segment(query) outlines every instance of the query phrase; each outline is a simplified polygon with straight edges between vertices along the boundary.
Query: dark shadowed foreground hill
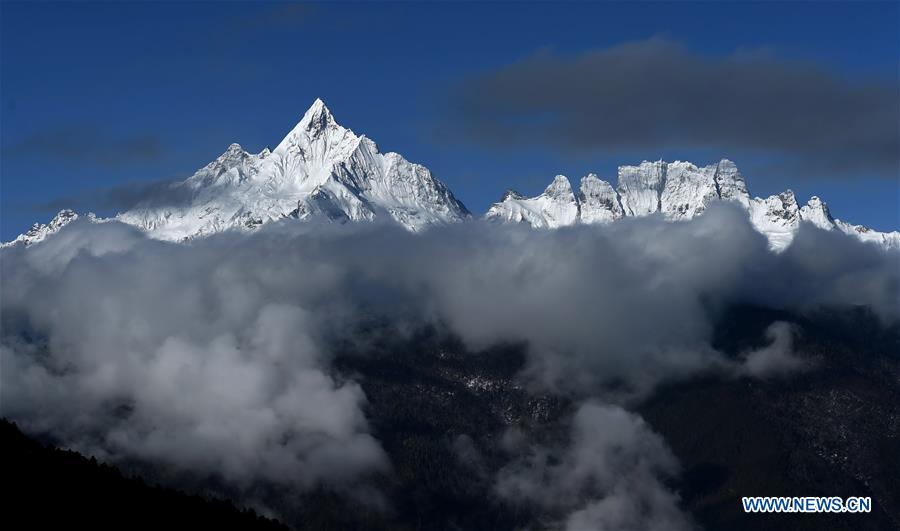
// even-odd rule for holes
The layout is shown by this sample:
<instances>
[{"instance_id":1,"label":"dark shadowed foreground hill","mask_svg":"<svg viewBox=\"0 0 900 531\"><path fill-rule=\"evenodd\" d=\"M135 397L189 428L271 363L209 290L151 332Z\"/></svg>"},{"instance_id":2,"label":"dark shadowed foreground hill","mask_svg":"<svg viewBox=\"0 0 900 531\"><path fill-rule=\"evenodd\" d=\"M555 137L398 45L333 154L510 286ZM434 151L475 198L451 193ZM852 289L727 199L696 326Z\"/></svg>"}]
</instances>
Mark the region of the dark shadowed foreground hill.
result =
<instances>
[{"instance_id":1,"label":"dark shadowed foreground hill","mask_svg":"<svg viewBox=\"0 0 900 531\"><path fill-rule=\"evenodd\" d=\"M241 511L229 502L189 495L173 490L149 485L136 478L125 477L115 468L84 457L78 453L45 446L21 433L15 423L0 419L0 461L2 465L3 505L2 528L7 529L81 529L104 530L141 529L208 529L281 530L288 529L274 520L262 517L252 511Z\"/></svg>"}]
</instances>

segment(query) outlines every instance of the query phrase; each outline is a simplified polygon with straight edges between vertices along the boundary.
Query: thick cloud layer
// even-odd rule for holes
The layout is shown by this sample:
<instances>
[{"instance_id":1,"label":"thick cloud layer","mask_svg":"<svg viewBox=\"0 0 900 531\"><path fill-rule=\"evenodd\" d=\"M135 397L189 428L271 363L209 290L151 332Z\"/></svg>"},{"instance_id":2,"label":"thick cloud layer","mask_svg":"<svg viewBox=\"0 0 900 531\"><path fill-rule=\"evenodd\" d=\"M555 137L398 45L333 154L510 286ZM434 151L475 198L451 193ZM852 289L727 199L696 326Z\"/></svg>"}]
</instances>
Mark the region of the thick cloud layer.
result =
<instances>
[{"instance_id":1,"label":"thick cloud layer","mask_svg":"<svg viewBox=\"0 0 900 531\"><path fill-rule=\"evenodd\" d=\"M526 344L529 360L521 379L535 389L622 403L650 394L658 383L707 371L740 372L741 362L729 360L709 344L718 312L733 303L746 302L801 310L822 305L866 305L890 323L900 318L900 256L848 237L804 226L786 253L773 254L739 209L722 203L691 222L672 223L656 218L625 220L609 226L580 226L550 232L475 222L413 234L388 225L280 224L247 235L225 234L183 245L152 241L125 224L75 222L42 244L2 251L2 414L23 424L28 431L50 433L69 446L110 459L129 457L147 459L246 486L260 479L306 488L319 484L341 489L371 471L389 471L390 462L369 432L361 387L336 375L330 364L332 338L347 339L359 323L376 315L403 328L424 324L445 326L474 350L501 342ZM619 409L585 405L575 417L571 449L552 449L564 455L545 480L550 491L595 490L588 505L546 501L572 522L632 522L636 499L655 508L646 518L669 518L676 501L658 481L675 470L660 444L636 418ZM621 436L636 452L619 467L606 454ZM534 479L520 466L500 480L503 485ZM783 348L788 337L776 328L772 348ZM529 496L526 485L503 490L510 496ZM543 466L530 457L515 462Z\"/></svg>"},{"instance_id":2,"label":"thick cloud layer","mask_svg":"<svg viewBox=\"0 0 900 531\"><path fill-rule=\"evenodd\" d=\"M389 467L379 444L369 435L362 408L366 400L358 384L334 380L315 336L321 327L309 301L329 277L310 268L287 271L273 252L271 262L260 262L260 256L231 252L226 245L190 248L151 242L121 224L79 224L38 247L3 256L3 415L22 421L27 430L52 433L68 445L104 458L135 457L217 476L240 487L262 479L304 488L319 484L339 487L360 473Z\"/></svg>"},{"instance_id":3,"label":"thick cloud layer","mask_svg":"<svg viewBox=\"0 0 900 531\"><path fill-rule=\"evenodd\" d=\"M809 176L866 174L894 178L900 158L900 133L895 125L900 107L896 78L847 77L803 62L781 61L767 55L740 53L723 58L700 56L667 39L657 38L623 44L570 57L541 53L463 82L453 94L450 130L466 139L496 145L541 145L565 151L580 148L611 152L630 150L654 157L660 148L716 148L735 157L750 150L784 158L778 164L789 167L793 174Z\"/></svg>"}]
</instances>

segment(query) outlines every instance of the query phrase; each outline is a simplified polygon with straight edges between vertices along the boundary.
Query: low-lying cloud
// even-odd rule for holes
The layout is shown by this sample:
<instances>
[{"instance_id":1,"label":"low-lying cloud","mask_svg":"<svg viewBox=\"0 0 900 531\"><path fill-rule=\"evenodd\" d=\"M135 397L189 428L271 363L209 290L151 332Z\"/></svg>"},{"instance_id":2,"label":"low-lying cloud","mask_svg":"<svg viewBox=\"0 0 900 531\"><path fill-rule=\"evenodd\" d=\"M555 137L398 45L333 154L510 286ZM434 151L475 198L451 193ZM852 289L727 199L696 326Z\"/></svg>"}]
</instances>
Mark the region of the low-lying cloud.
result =
<instances>
[{"instance_id":1,"label":"low-lying cloud","mask_svg":"<svg viewBox=\"0 0 900 531\"><path fill-rule=\"evenodd\" d=\"M766 338L771 342L764 347L744 353L744 362L741 368L740 373L761 378L785 375L808 367L807 361L795 354L793 347L793 326L789 323L780 321L772 324L766 329Z\"/></svg>"},{"instance_id":2,"label":"low-lying cloud","mask_svg":"<svg viewBox=\"0 0 900 531\"><path fill-rule=\"evenodd\" d=\"M737 207L718 203L693 221L672 223L654 217L550 231L474 222L413 233L388 225L339 225L285 222L248 234L222 234L183 245L154 241L125 224L76 221L43 243L2 251L2 413L30 431L52 434L66 445L108 459L141 458L197 473L215 475L241 487L265 480L304 489L322 485L340 490L373 472L389 473L390 463L366 420L366 397L357 383L334 372L331 339L346 337L373 314L404 327L436 324L457 335L472 351L504 342L526 344L528 361L520 379L533 390L566 394L579 402L595 397L575 415L571 448L546 447L561 455L559 465L539 460L540 453L515 459L500 482L507 497L527 497L534 475L521 467L549 468L538 483L561 496L545 501L574 527L590 521L622 526L639 518L671 518L678 501L660 483L676 469L661 443L630 413L595 401L626 405L651 393L658 384L710 371L734 374L745 360L732 360L711 346L714 323L722 310L738 302L803 311L820 306L865 305L890 324L900 319L898 255L841 234L803 226L788 251L775 255ZM780 324L770 332L777 355L753 354L745 365L764 375L790 350L789 337ZM460 440L456 449L461 459L478 461L469 441ZM621 465L608 452L620 446L632 448ZM570 490L587 493L577 503L561 501ZM649 504L654 511L638 516L635 503Z\"/></svg>"},{"instance_id":3,"label":"low-lying cloud","mask_svg":"<svg viewBox=\"0 0 900 531\"><path fill-rule=\"evenodd\" d=\"M236 251L230 260L227 245L180 247L146 240L141 234L126 225L80 223L38 247L3 257L3 414L22 422L27 430L52 434L68 446L109 459L134 457L216 477L242 488L263 480L304 488L322 485L340 488L360 473L389 469L389 464L379 444L371 437L363 411L366 399L358 384L333 378L318 339L324 307L312 302L331 281L329 272L307 267L289 271L271 252L272 262Z\"/></svg>"},{"instance_id":4,"label":"low-lying cloud","mask_svg":"<svg viewBox=\"0 0 900 531\"><path fill-rule=\"evenodd\" d=\"M495 146L542 146L566 152L576 149L636 153L648 158L657 157L660 149L715 149L732 157L747 153L760 153L778 158L778 165L795 176L820 177L824 175L854 177L860 174L895 178L900 156L900 133L896 125L900 102L896 77L847 76L805 62L780 60L768 54L738 53L724 57L703 56L665 38L654 38L568 56L545 52L462 81L452 93L446 131L460 138Z\"/></svg>"},{"instance_id":5,"label":"low-lying cloud","mask_svg":"<svg viewBox=\"0 0 900 531\"><path fill-rule=\"evenodd\" d=\"M660 529L679 530L690 529L692 525L679 508L679 498L664 485L664 481L678 473L678 463L660 437L647 427L643 420L617 406L587 402L579 407L573 418L569 443L560 447L534 445L498 473L496 489L501 497L513 503L538 504L559 520L551 526L576 531L590 529Z\"/></svg>"}]
</instances>

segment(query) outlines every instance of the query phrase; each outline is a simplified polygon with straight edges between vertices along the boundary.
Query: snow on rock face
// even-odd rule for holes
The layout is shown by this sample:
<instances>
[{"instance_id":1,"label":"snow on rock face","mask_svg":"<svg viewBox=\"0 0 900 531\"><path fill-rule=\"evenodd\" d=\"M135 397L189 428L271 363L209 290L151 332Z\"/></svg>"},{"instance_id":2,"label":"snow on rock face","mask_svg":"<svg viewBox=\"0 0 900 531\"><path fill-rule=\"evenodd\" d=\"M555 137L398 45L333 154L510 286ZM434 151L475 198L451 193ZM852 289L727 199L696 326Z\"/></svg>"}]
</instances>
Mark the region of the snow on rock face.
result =
<instances>
[{"instance_id":1,"label":"snow on rock face","mask_svg":"<svg viewBox=\"0 0 900 531\"><path fill-rule=\"evenodd\" d=\"M140 227L156 238L175 241L185 240L230 229L247 230L268 222L291 217L303 220L319 214L333 221L370 221L383 216L390 217L408 229L418 231L431 224L457 222L469 217L469 213L444 184L434 177L426 167L409 162L397 153L380 153L375 143L339 125L322 100L316 100L300 121L271 152L267 148L257 155L248 153L234 143L217 159L183 182L173 185L191 198L187 204L163 206L144 204L117 216L118 220Z\"/></svg>"},{"instance_id":2,"label":"snow on rock face","mask_svg":"<svg viewBox=\"0 0 900 531\"><path fill-rule=\"evenodd\" d=\"M823 201L816 196L800 209L792 190L765 198L750 198L745 180L733 162L725 158L716 164L702 167L686 162L644 162L636 166L621 166L618 173L619 181L616 189L592 173L582 179L580 192L576 198L575 217L557 215L558 204L551 208L547 206L547 191L535 198L526 198L510 192L491 207L485 217L510 222L526 222L533 226L550 228L577 223L590 224L611 222L624 217L637 217L660 213L669 221L687 220L702 213L712 201L723 200L737 202L747 211L752 225L769 239L770 248L777 251L785 249L791 242L802 221L806 221L826 230L837 229L865 241L873 242L885 248L900 248L900 232L883 233L834 219ZM545 212L553 212L553 220L549 219Z\"/></svg>"},{"instance_id":3,"label":"snow on rock face","mask_svg":"<svg viewBox=\"0 0 900 531\"><path fill-rule=\"evenodd\" d=\"M801 220L800 213L794 194L791 190L779 194L773 195L765 199L755 198L750 202L750 221L757 230L767 236L773 249L780 250L786 248L792 240Z\"/></svg>"},{"instance_id":4,"label":"snow on rock face","mask_svg":"<svg viewBox=\"0 0 900 531\"><path fill-rule=\"evenodd\" d=\"M748 208L750 201L744 180L731 161L723 160L717 164L700 168L688 162L644 162L636 166L621 166L618 172L618 184L616 188L591 173L581 180L580 192L576 199L578 216L571 222L588 223L607 223L625 217L644 216L660 212L669 220L682 220L689 219L703 212L712 200L733 200ZM546 196L546 192L537 198L505 197L500 202L493 205L488 213L487 218L519 222L524 221L538 227L558 226L565 218L557 217L554 223L542 217L540 208L534 208L537 199Z\"/></svg>"},{"instance_id":5,"label":"snow on rock face","mask_svg":"<svg viewBox=\"0 0 900 531\"><path fill-rule=\"evenodd\" d=\"M691 163L678 161L666 165L664 175L664 186L660 198L661 209L666 218L674 220L689 219L703 212L709 201L718 198L715 176L716 166L710 166L699 168Z\"/></svg>"},{"instance_id":6,"label":"snow on rock face","mask_svg":"<svg viewBox=\"0 0 900 531\"><path fill-rule=\"evenodd\" d=\"M620 166L618 173L618 185L617 190L620 196L622 205L627 216L643 216L651 214L660 210L660 197L665 184L665 176L667 164L663 161L651 162L645 161L638 166Z\"/></svg>"},{"instance_id":7,"label":"snow on rock face","mask_svg":"<svg viewBox=\"0 0 900 531\"><path fill-rule=\"evenodd\" d=\"M509 191L505 194L502 202L496 204L489 209L485 217L489 219L507 222L526 222L534 227L545 228L555 228L575 224L579 214L579 205L573 192L569 180L564 176L558 174L541 195L528 199L513 191Z\"/></svg>"},{"instance_id":8,"label":"snow on rock face","mask_svg":"<svg viewBox=\"0 0 900 531\"><path fill-rule=\"evenodd\" d=\"M608 223L619 219L625 216L618 194L608 182L600 180L596 174L591 173L581 179L580 192L578 199L580 203L580 220L584 223Z\"/></svg>"},{"instance_id":9,"label":"snow on rock face","mask_svg":"<svg viewBox=\"0 0 900 531\"><path fill-rule=\"evenodd\" d=\"M727 159L722 159L716 166L716 170L714 179L718 192L719 197L724 200L729 200L738 202L745 208L749 208L750 196L744 179L734 163Z\"/></svg>"},{"instance_id":10,"label":"snow on rock face","mask_svg":"<svg viewBox=\"0 0 900 531\"><path fill-rule=\"evenodd\" d=\"M829 211L826 203L816 196L813 196L800 210L800 215L803 220L808 221L820 228L826 230L832 230L836 227L835 222Z\"/></svg>"},{"instance_id":11,"label":"snow on rock face","mask_svg":"<svg viewBox=\"0 0 900 531\"><path fill-rule=\"evenodd\" d=\"M743 178L731 161L724 160L717 164L700 168L688 162L644 162L637 166L621 166L618 173L619 180L616 189L593 174L586 175L581 182L580 193L576 199L578 215L572 222L587 223L606 223L625 217L639 217L661 212L669 221L689 219L703 212L711 201L723 199L736 201L747 207L749 203L749 196ZM526 221L535 226L552 226L546 219L541 218L539 210L531 209L531 215L521 214L522 205L533 205L538 198L527 199L517 195L513 197L504 196L502 200L491 207L487 217L512 221Z\"/></svg>"},{"instance_id":12,"label":"snow on rock face","mask_svg":"<svg viewBox=\"0 0 900 531\"><path fill-rule=\"evenodd\" d=\"M388 218L415 232L430 225L457 222L471 217L463 204L426 167L409 162L397 153L381 153L373 141L339 125L325 104L318 98L276 148L251 155L238 144L231 144L224 153L184 181L171 184L167 197L149 198L114 219L138 227L159 240L184 241L231 229L250 230L268 222L285 219L306 220L317 216L337 222L362 222ZM539 196L528 198L510 190L484 214L489 219L551 229L574 224L609 223L625 217L660 215L671 221L687 220L704 212L712 200L734 201L747 210L752 226L768 237L771 249L786 249L803 220L825 230L837 230L882 247L900 249L900 232L884 233L832 218L826 204L815 196L801 209L791 190L765 198L751 198L745 180L733 162L725 159L702 168L688 162L643 162L636 166L620 166L616 187L592 174L582 177L577 195L566 177L559 175ZM79 217L74 211L64 209L47 224L37 224L4 247L38 243Z\"/></svg>"},{"instance_id":13,"label":"snow on rock face","mask_svg":"<svg viewBox=\"0 0 900 531\"><path fill-rule=\"evenodd\" d=\"M861 225L855 225L836 219L835 224L838 229L845 233L856 237L862 241L874 243L886 249L900 249L900 231L884 232L880 232Z\"/></svg>"},{"instance_id":14,"label":"snow on rock face","mask_svg":"<svg viewBox=\"0 0 900 531\"><path fill-rule=\"evenodd\" d=\"M172 189L177 189L190 199L186 204L154 204L145 202L126 212L119 214L116 219L138 227L159 239L178 241L215 233L237 226L252 227L273 217L255 216L241 208L242 199L235 191L248 187L259 172L262 161L269 155L268 149L256 155L248 153L238 144L231 144L225 152L212 162L184 181L170 185Z\"/></svg>"},{"instance_id":15,"label":"snow on rock face","mask_svg":"<svg viewBox=\"0 0 900 531\"><path fill-rule=\"evenodd\" d=\"M35 223L27 232L19 235L16 239L1 245L2 247L23 246L29 246L42 241L48 237L56 233L65 226L79 218L78 214L69 209L65 209L58 212L48 224ZM93 213L88 215L93 218Z\"/></svg>"},{"instance_id":16,"label":"snow on rock face","mask_svg":"<svg viewBox=\"0 0 900 531\"><path fill-rule=\"evenodd\" d=\"M900 232L896 231L886 233L873 230L861 225L855 225L833 218L826 203L814 195L800 211L800 216L803 221L807 221L824 230L838 230L866 242L872 242L886 249L900 249Z\"/></svg>"}]
</instances>

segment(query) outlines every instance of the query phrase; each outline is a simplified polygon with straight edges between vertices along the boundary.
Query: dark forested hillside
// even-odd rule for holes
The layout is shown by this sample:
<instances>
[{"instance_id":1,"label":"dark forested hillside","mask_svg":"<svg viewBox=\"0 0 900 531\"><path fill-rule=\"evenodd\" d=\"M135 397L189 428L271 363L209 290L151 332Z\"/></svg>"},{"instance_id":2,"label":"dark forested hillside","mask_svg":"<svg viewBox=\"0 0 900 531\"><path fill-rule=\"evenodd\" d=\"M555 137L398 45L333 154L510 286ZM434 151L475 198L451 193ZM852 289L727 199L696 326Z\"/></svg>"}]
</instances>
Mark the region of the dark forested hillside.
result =
<instances>
[{"instance_id":1,"label":"dark forested hillside","mask_svg":"<svg viewBox=\"0 0 900 531\"><path fill-rule=\"evenodd\" d=\"M206 529L283 530L287 528L274 520L264 518L252 511L241 511L229 502L205 498L147 484L140 479L125 477L115 468L84 457L78 453L45 446L23 434L16 425L4 419L0 421L0 460L2 469L3 508L0 526L6 529L80 529L103 530L146 529Z\"/></svg>"},{"instance_id":2,"label":"dark forested hillside","mask_svg":"<svg viewBox=\"0 0 900 531\"><path fill-rule=\"evenodd\" d=\"M711 377L669 386L639 408L642 415L665 439L683 466L680 490L688 508L700 524L709 529L900 529L900 335L895 327L884 329L873 314L862 309L800 316L756 307L736 307L725 315L717 329L714 343L719 349L735 354L750 346L772 320L790 320L801 330L795 347L813 364L809 370L782 378L732 380ZM741 496L870 496L874 502L871 514L744 514L740 504Z\"/></svg>"}]
</instances>

